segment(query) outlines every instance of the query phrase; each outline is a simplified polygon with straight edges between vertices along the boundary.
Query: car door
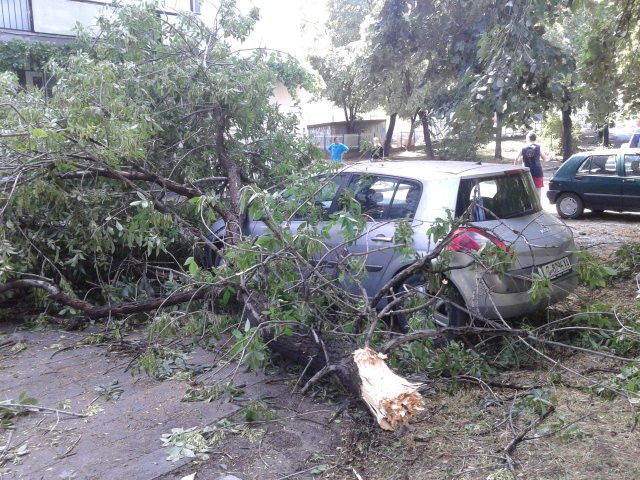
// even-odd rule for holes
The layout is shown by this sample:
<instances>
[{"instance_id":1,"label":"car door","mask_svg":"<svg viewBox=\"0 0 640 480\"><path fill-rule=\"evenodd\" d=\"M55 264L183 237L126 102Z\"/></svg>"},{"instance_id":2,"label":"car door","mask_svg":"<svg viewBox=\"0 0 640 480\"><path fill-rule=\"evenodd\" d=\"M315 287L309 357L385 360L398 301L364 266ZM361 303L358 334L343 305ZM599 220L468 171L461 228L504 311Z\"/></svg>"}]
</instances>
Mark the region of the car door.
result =
<instances>
[{"instance_id":1,"label":"car door","mask_svg":"<svg viewBox=\"0 0 640 480\"><path fill-rule=\"evenodd\" d=\"M617 157L614 153L610 155L594 155L587 157L579 167L575 177L575 187L577 191L584 199L586 208L597 210L622 210L623 206L622 204L623 178L619 173L617 162Z\"/></svg>"},{"instance_id":2,"label":"car door","mask_svg":"<svg viewBox=\"0 0 640 480\"><path fill-rule=\"evenodd\" d=\"M640 211L640 154L624 154L624 168L623 191L623 204L624 210L633 211Z\"/></svg>"},{"instance_id":3,"label":"car door","mask_svg":"<svg viewBox=\"0 0 640 480\"><path fill-rule=\"evenodd\" d=\"M412 220L421 197L421 183L412 180L380 175L353 175L347 187L352 193L354 199L360 204L362 213L366 219L364 231L348 249L351 256L363 258L364 262L363 266L366 271L361 281L363 286L369 295L373 295L378 291L387 266L391 264L394 256L401 254L394 248L394 238L398 222L402 219ZM354 293L359 294L357 283L348 287Z\"/></svg>"}]
</instances>

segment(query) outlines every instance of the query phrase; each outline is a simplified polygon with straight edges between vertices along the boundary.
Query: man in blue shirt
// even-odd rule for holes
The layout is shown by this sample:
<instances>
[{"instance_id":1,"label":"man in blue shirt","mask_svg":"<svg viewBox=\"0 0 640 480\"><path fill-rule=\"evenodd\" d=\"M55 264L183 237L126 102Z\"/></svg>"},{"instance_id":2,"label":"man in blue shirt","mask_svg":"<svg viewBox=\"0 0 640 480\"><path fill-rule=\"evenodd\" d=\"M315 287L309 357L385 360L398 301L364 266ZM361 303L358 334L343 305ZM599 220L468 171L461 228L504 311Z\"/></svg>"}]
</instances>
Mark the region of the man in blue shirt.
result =
<instances>
[{"instance_id":1,"label":"man in blue shirt","mask_svg":"<svg viewBox=\"0 0 640 480\"><path fill-rule=\"evenodd\" d=\"M333 143L326 149L330 154L331 161L337 163L342 163L342 157L343 153L350 151L348 147L338 141L338 137L333 138L334 143Z\"/></svg>"}]
</instances>

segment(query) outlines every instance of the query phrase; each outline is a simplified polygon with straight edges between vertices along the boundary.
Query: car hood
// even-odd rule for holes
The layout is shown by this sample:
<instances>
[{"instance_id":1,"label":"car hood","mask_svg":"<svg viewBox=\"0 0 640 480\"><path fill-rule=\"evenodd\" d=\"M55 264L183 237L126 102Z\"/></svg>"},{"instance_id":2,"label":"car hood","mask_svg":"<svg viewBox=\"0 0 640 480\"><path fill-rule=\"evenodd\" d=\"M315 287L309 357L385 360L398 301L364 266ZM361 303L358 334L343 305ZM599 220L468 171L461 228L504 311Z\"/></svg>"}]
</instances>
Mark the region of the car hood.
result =
<instances>
[{"instance_id":1,"label":"car hood","mask_svg":"<svg viewBox=\"0 0 640 480\"><path fill-rule=\"evenodd\" d=\"M503 220L476 222L473 225L488 231L510 246L510 250L516 254L516 268L527 268L533 266L539 266L567 256L576 251L572 230L564 222L546 212L542 211L520 217Z\"/></svg>"}]
</instances>

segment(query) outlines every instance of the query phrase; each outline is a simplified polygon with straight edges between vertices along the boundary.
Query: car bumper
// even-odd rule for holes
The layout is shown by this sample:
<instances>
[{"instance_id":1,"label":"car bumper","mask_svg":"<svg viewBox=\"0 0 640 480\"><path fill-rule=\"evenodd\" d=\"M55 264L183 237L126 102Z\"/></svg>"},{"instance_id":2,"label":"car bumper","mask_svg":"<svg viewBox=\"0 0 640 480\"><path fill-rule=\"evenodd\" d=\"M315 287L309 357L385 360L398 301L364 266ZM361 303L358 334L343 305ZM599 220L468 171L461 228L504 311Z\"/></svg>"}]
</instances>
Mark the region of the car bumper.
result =
<instances>
[{"instance_id":1,"label":"car bumper","mask_svg":"<svg viewBox=\"0 0 640 480\"><path fill-rule=\"evenodd\" d=\"M514 282L505 275L499 284L493 280L491 289L483 279L472 275L464 274L460 275L452 274L451 279L458 289L465 300L466 306L472 316L488 319L513 318L525 315L532 312L541 310L565 298L574 290L578 283L577 274L575 270L553 281L550 296L537 302L533 302L528 288L522 288L523 282L519 282L519 288L514 288ZM476 281L469 281L470 277ZM525 282L530 286L530 281Z\"/></svg>"},{"instance_id":2,"label":"car bumper","mask_svg":"<svg viewBox=\"0 0 640 480\"><path fill-rule=\"evenodd\" d=\"M555 204L558 196L559 196L560 192L555 190L548 190L546 194L548 199L551 204Z\"/></svg>"}]
</instances>

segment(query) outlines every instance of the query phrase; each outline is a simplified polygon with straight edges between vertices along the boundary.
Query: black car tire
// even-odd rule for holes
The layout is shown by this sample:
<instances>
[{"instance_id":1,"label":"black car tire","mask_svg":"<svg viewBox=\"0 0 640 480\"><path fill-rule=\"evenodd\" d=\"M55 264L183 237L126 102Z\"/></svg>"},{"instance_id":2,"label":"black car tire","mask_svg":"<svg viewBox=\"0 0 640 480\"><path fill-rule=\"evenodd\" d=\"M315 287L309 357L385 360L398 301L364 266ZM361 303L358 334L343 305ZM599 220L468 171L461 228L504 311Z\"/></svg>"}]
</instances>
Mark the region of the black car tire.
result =
<instances>
[{"instance_id":1,"label":"black car tire","mask_svg":"<svg viewBox=\"0 0 640 480\"><path fill-rule=\"evenodd\" d=\"M469 325L470 318L468 313L463 309L466 307L465 302L461 294L455 287L451 286L447 293L447 298L448 302L446 307L449 324L449 327L456 328L464 327Z\"/></svg>"},{"instance_id":2,"label":"black car tire","mask_svg":"<svg viewBox=\"0 0 640 480\"><path fill-rule=\"evenodd\" d=\"M426 283L420 276L414 275L407 279L398 289L398 293L404 293L408 289L420 289L426 292ZM409 315L405 313L393 313L392 309L391 317L394 329L403 333L409 332ZM403 305L401 302L398 306L398 310L403 310ZM394 298L391 296L387 299L390 301Z\"/></svg>"},{"instance_id":3,"label":"black car tire","mask_svg":"<svg viewBox=\"0 0 640 480\"><path fill-rule=\"evenodd\" d=\"M565 219L576 219L583 215L584 208L584 204L581 198L577 194L571 193L562 193L559 197L556 203L556 208L559 216Z\"/></svg>"}]
</instances>

